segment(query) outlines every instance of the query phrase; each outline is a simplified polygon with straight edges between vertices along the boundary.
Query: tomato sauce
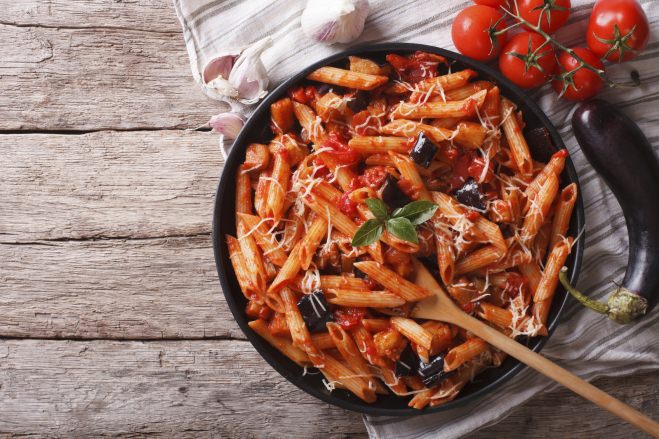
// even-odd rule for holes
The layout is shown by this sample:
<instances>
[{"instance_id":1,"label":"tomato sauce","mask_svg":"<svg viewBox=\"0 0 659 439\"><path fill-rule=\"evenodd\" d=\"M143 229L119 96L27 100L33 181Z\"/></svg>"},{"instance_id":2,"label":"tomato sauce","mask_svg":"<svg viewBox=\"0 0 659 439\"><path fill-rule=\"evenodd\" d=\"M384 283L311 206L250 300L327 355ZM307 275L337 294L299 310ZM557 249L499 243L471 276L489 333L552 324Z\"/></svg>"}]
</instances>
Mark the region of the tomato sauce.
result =
<instances>
[{"instance_id":1,"label":"tomato sauce","mask_svg":"<svg viewBox=\"0 0 659 439\"><path fill-rule=\"evenodd\" d=\"M351 149L339 132L331 132L328 137L324 142L322 146L331 148L333 150L326 152L336 158L340 165L352 165L358 163L361 159L361 155L357 152Z\"/></svg>"},{"instance_id":2,"label":"tomato sauce","mask_svg":"<svg viewBox=\"0 0 659 439\"><path fill-rule=\"evenodd\" d=\"M317 97L317 91L316 87L312 86L299 86L290 90L289 94L292 99L300 103L308 105L314 101Z\"/></svg>"},{"instance_id":3,"label":"tomato sauce","mask_svg":"<svg viewBox=\"0 0 659 439\"><path fill-rule=\"evenodd\" d=\"M347 330L352 329L356 327L360 324L362 319L366 316L366 309L357 307L338 307L333 313L335 321L342 327Z\"/></svg>"}]
</instances>

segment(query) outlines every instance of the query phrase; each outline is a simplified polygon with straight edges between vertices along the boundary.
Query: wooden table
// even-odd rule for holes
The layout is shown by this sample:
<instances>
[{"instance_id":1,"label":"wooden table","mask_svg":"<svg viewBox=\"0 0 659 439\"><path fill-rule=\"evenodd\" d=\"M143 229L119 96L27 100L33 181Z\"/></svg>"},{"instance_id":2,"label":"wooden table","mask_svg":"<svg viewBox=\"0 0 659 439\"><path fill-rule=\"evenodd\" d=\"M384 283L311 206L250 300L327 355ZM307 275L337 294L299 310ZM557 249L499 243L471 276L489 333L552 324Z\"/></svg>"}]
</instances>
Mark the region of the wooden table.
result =
<instances>
[{"instance_id":1,"label":"wooden table","mask_svg":"<svg viewBox=\"0 0 659 439\"><path fill-rule=\"evenodd\" d=\"M204 124L218 107L201 94L191 77L180 28L169 0L48 0L0 0L0 10L0 326L0 436L69 437L109 436L218 437L355 437L366 437L360 416L322 403L289 384L260 358L234 322L223 299L215 271L210 238L211 205L222 161L214 134L194 129ZM639 434L617 419L563 390L536 397L501 423L474 434L471 438L587 437L629 438ZM658 373L597 380L598 386L659 419L657 397Z\"/></svg>"}]
</instances>

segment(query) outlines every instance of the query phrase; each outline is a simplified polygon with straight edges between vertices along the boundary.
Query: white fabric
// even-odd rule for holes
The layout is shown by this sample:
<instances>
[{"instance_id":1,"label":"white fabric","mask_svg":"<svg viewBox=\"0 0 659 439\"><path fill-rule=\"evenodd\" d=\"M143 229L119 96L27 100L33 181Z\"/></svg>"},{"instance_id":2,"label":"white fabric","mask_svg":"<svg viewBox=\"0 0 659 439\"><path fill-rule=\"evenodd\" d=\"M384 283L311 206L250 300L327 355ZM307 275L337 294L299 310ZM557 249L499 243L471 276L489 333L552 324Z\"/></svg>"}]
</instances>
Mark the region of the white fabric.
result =
<instances>
[{"instance_id":1,"label":"white fabric","mask_svg":"<svg viewBox=\"0 0 659 439\"><path fill-rule=\"evenodd\" d=\"M210 59L230 49L238 48L270 35L275 44L264 53L263 60L270 74L272 88L307 65L347 47L347 45L323 46L309 41L300 29L300 15L304 7L304 0L174 0L183 27L193 75L199 81L201 68ZM543 355L589 380L601 375L614 376L659 368L659 310L655 310L635 324L620 326L599 315L584 309L571 299L561 323L543 350ZM587 217L586 248L579 287L591 297L602 300L623 276L627 259L627 237L623 215L614 197L585 159L574 138L570 125L571 103L556 100L554 93L548 86L532 93L534 97L561 133L579 174ZM556 387L549 380L527 368L494 392L470 404L445 412L410 418L365 417L364 421L371 438L454 438L499 421L513 409L538 393ZM428 44L454 50L450 34L450 26L456 14L472 2L454 0L430 1L371 0L370 14L363 34L358 42L411 42ZM651 22L652 35L646 51L636 60L611 69L613 78L625 80L632 69L640 71L643 86L632 89L609 89L600 94L602 98L616 103L638 123L655 148L659 150L659 117L657 111L659 100L659 5L656 0L641 0ZM569 45L583 45L586 25L592 1L573 0L573 11L567 25L559 31L558 38Z\"/></svg>"}]
</instances>

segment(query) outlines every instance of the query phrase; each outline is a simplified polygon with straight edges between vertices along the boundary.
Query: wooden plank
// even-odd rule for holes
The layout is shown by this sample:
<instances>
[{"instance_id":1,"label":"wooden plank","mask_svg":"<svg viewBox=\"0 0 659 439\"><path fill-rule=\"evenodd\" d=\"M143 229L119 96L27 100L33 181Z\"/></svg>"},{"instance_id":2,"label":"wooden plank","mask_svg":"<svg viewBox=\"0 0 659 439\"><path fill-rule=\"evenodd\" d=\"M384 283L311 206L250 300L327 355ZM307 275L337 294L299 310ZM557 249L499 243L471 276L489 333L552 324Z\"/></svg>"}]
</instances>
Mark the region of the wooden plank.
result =
<instances>
[{"instance_id":1,"label":"wooden plank","mask_svg":"<svg viewBox=\"0 0 659 439\"><path fill-rule=\"evenodd\" d=\"M29 340L0 340L0 434L4 437L110 437L231 438L305 438L320 437L329 438L364 437L360 416L322 403L290 384L257 355L249 343L238 341L118 342L104 341L85 342Z\"/></svg>"},{"instance_id":2,"label":"wooden plank","mask_svg":"<svg viewBox=\"0 0 659 439\"><path fill-rule=\"evenodd\" d=\"M0 38L3 42L0 52L0 90L0 130L75 130L193 128L206 123L210 117L226 105L206 98L192 78L182 35L177 33L159 33L110 28L96 29L79 29L5 26L0 25Z\"/></svg>"},{"instance_id":3,"label":"wooden plank","mask_svg":"<svg viewBox=\"0 0 659 439\"><path fill-rule=\"evenodd\" d=\"M561 389L550 393L539 394L524 405L516 409L502 422L466 436L465 439L517 438L543 438L554 437L623 439L644 438L649 437L618 418L565 389ZM652 372L621 377L605 377L592 381L595 385L654 419L659 419L659 404L657 404L657 391L659 384L659 372Z\"/></svg>"},{"instance_id":4,"label":"wooden plank","mask_svg":"<svg viewBox=\"0 0 659 439\"><path fill-rule=\"evenodd\" d=\"M227 307L217 277L209 235L201 235L196 237L166 238L132 240L64 241L46 241L20 245L0 245L0 329L0 336L48 338L63 338L154 339L223 337L244 338Z\"/></svg>"},{"instance_id":5,"label":"wooden plank","mask_svg":"<svg viewBox=\"0 0 659 439\"><path fill-rule=\"evenodd\" d=\"M184 341L152 342L0 340L0 430L3 438L30 435L41 437L180 437L366 438L360 416L319 402L287 382L265 363L246 341ZM621 421L569 392L562 390L540 395L516 410L503 422L466 437L472 439L497 437L524 438L566 437L607 437L613 439L644 437ZM656 391L659 375L655 373L596 380L596 384L651 416L659 418L659 407L656 403Z\"/></svg>"},{"instance_id":6,"label":"wooden plank","mask_svg":"<svg viewBox=\"0 0 659 439\"><path fill-rule=\"evenodd\" d=\"M218 145L218 136L209 132L178 131L116 132L106 131L79 135L21 134L0 136L3 152L0 158L0 242L30 242L55 239L82 239L108 237L128 237L139 238L210 233L213 198L223 163Z\"/></svg>"},{"instance_id":7,"label":"wooden plank","mask_svg":"<svg viewBox=\"0 0 659 439\"><path fill-rule=\"evenodd\" d=\"M112 1L82 0L69 1L20 0L3 2L0 12L0 24L25 27L57 27L80 28L120 28L151 32L168 33L181 33L181 26L178 21L173 6L173 2L164 0Z\"/></svg>"}]
</instances>

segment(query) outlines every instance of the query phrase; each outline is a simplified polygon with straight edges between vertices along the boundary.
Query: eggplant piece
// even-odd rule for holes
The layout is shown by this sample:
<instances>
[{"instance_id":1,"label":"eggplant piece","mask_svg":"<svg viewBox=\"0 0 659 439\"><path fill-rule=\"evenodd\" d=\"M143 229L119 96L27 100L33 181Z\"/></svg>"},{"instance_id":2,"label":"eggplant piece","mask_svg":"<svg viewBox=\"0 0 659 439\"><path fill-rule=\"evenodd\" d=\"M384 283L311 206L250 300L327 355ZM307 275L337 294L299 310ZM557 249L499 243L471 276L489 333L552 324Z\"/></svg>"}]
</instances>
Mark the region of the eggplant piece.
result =
<instances>
[{"instance_id":1,"label":"eggplant piece","mask_svg":"<svg viewBox=\"0 0 659 439\"><path fill-rule=\"evenodd\" d=\"M459 202L480 212L486 212L486 206L483 200L483 196L480 191L479 184L471 177L467 179L462 187L456 191L455 196Z\"/></svg>"},{"instance_id":2,"label":"eggplant piece","mask_svg":"<svg viewBox=\"0 0 659 439\"><path fill-rule=\"evenodd\" d=\"M549 161L551 157L556 151L556 147L551 139L551 135L546 127L540 127L527 130L524 134L533 157L538 160L545 162Z\"/></svg>"},{"instance_id":3,"label":"eggplant piece","mask_svg":"<svg viewBox=\"0 0 659 439\"><path fill-rule=\"evenodd\" d=\"M417 373L422 380L424 385L429 388L435 386L442 380L452 375L455 371L447 372L444 371L444 358L442 355L438 355L431 359L429 363L425 363L422 359L419 359Z\"/></svg>"},{"instance_id":4,"label":"eggplant piece","mask_svg":"<svg viewBox=\"0 0 659 439\"><path fill-rule=\"evenodd\" d=\"M437 152L437 147L423 134L425 133L420 133L414 146L410 154L410 158L417 164L425 168L429 168L433 158Z\"/></svg>"},{"instance_id":5,"label":"eggplant piece","mask_svg":"<svg viewBox=\"0 0 659 439\"><path fill-rule=\"evenodd\" d=\"M359 90L355 92L353 97L347 104L348 108L355 113L357 113L367 109L369 102L369 95L366 91Z\"/></svg>"},{"instance_id":6,"label":"eggplant piece","mask_svg":"<svg viewBox=\"0 0 659 439\"><path fill-rule=\"evenodd\" d=\"M410 344L408 343L404 350L401 353L398 359L395 364L395 368L394 372L396 377L409 376L416 374L418 366L419 361L416 355L412 349Z\"/></svg>"},{"instance_id":7,"label":"eggplant piece","mask_svg":"<svg viewBox=\"0 0 659 439\"><path fill-rule=\"evenodd\" d=\"M361 279L365 279L367 278L367 274L358 269L357 267L353 266L353 273L355 277Z\"/></svg>"},{"instance_id":8,"label":"eggplant piece","mask_svg":"<svg viewBox=\"0 0 659 439\"><path fill-rule=\"evenodd\" d=\"M401 208L411 202L412 200L399 188L397 180L391 175L387 175L386 179L382 186L380 194L383 201L392 209Z\"/></svg>"},{"instance_id":9,"label":"eggplant piece","mask_svg":"<svg viewBox=\"0 0 659 439\"><path fill-rule=\"evenodd\" d=\"M573 114L572 125L577 140L583 152L595 170L602 176L620 204L625 218L629 240L628 264L622 284L617 287L606 303L598 302L588 298L570 285L564 268L558 277L567 290L584 305L622 324L628 323L643 315L656 304L659 293L659 204L656 193L659 186L659 163L650 144L638 126L614 105L601 100L594 100L580 105Z\"/></svg>"},{"instance_id":10,"label":"eggplant piece","mask_svg":"<svg viewBox=\"0 0 659 439\"><path fill-rule=\"evenodd\" d=\"M333 315L330 310L324 294L322 290L317 290L308 295L303 295L297 304L299 310L310 332L320 332L326 330L326 323L334 321Z\"/></svg>"}]
</instances>

